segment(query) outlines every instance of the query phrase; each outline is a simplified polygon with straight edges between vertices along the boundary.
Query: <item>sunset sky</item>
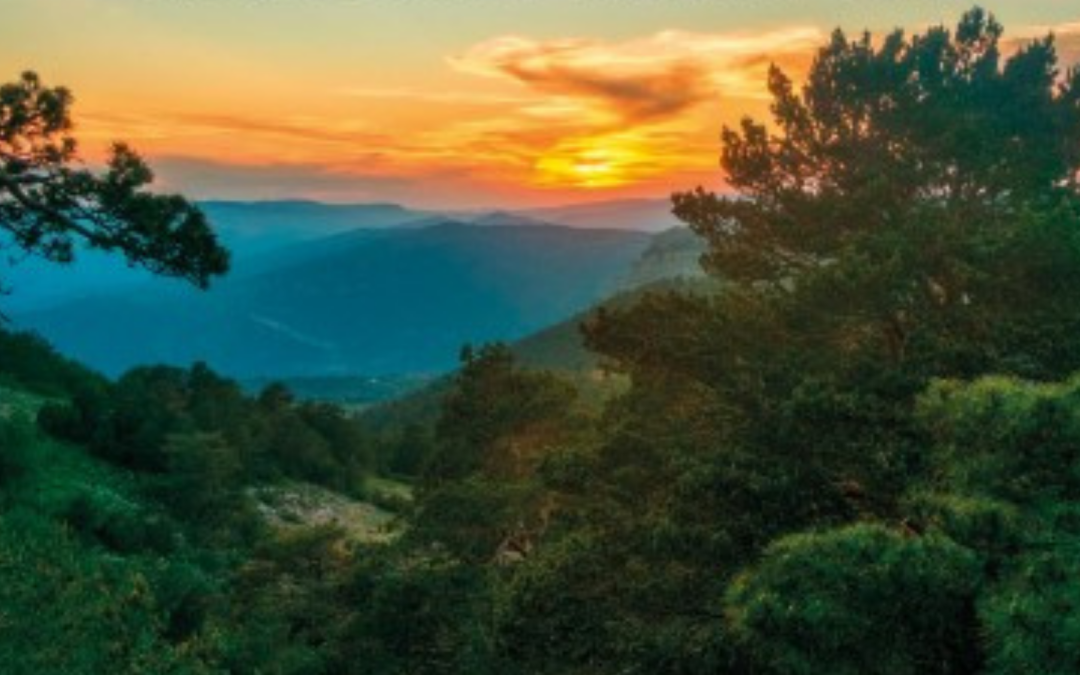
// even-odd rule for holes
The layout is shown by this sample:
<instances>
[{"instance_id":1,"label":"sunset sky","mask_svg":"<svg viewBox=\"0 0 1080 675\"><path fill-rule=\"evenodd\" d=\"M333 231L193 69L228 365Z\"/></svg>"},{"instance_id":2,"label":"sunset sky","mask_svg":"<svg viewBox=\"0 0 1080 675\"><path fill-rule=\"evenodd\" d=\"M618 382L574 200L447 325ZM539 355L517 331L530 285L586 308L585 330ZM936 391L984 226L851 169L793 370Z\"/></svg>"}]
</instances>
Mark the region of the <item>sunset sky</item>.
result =
<instances>
[{"instance_id":1,"label":"sunset sky","mask_svg":"<svg viewBox=\"0 0 1080 675\"><path fill-rule=\"evenodd\" d=\"M0 69L8 81L26 69L37 70L47 83L68 85L75 93L77 131L87 160L99 159L111 140L126 139L153 161L162 186L201 198L307 198L331 201L393 201L428 207L522 206L661 195L700 184L722 189L717 162L719 129L743 116L765 114L764 72L772 60L798 76L832 28L881 31L954 22L971 3L929 0L0 0ZM1080 61L1080 5L1074 0L1011 0L989 5L1014 40L1055 31L1067 62Z\"/></svg>"}]
</instances>

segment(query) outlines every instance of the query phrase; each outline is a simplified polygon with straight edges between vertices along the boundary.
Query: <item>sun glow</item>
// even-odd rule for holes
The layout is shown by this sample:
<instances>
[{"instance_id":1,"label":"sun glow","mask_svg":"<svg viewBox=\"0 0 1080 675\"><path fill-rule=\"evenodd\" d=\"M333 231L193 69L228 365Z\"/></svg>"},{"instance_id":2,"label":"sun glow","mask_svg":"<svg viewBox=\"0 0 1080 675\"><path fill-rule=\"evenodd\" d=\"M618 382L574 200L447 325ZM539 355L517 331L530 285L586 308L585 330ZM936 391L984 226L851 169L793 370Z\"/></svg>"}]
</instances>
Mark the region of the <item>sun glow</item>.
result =
<instances>
[{"instance_id":1,"label":"sun glow","mask_svg":"<svg viewBox=\"0 0 1080 675\"><path fill-rule=\"evenodd\" d=\"M621 139L600 137L584 139L577 139L560 143L539 157L535 164L535 183L544 187L567 187L593 189L616 187L628 184L657 171L649 169L645 154L633 144Z\"/></svg>"},{"instance_id":2,"label":"sun glow","mask_svg":"<svg viewBox=\"0 0 1080 675\"><path fill-rule=\"evenodd\" d=\"M163 187L202 199L264 199L276 196L339 201L400 201L434 208L557 204L585 198L652 197L702 184L723 191L723 176L717 165L720 128L738 126L742 117L769 120L768 67L775 62L798 82L837 21L825 5L843 6L846 29L934 23L942 3L922 4L917 19L906 5L889 17L837 0L801 4L799 12L760 9L756 3L629 3L612 13L609 3L555 0L538 3L444 3L437 0L385 3L223 0L183 4L166 0L2 0L0 64L5 82L30 66L50 85L65 85L75 91L77 133L86 160L99 163L113 140L126 140L151 162ZM1073 2L1016 2L1015 39L1041 35L1053 26L1063 66L1080 61L1080 28Z\"/></svg>"}]
</instances>

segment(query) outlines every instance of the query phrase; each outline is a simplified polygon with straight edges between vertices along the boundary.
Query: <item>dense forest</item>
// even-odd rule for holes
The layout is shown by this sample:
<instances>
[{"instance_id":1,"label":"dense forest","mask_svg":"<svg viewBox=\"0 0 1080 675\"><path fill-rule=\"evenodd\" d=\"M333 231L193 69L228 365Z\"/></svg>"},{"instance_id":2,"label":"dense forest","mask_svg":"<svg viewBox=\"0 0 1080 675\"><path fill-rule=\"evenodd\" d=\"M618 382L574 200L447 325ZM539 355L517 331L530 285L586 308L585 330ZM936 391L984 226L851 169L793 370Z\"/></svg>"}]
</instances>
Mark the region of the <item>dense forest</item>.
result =
<instances>
[{"instance_id":1,"label":"dense forest","mask_svg":"<svg viewBox=\"0 0 1080 675\"><path fill-rule=\"evenodd\" d=\"M602 306L583 317L581 332L591 355L562 370L529 367L504 344L465 347L457 373L404 401L354 417L335 405L303 402L273 383L253 395L207 368L140 367L112 381L64 358L35 336L0 332L0 669L5 673L544 675L706 674L1063 675L1080 672L1080 158L1080 72L1059 66L1052 37L1007 50L994 17L976 8L951 29L850 38L839 31L820 49L802 86L774 66L769 75L773 119L723 130L721 162L735 198L698 189L673 196L673 211L704 242L703 266L714 281L659 286ZM227 262L192 224L207 265L196 266L196 283L224 270Z\"/></svg>"}]
</instances>

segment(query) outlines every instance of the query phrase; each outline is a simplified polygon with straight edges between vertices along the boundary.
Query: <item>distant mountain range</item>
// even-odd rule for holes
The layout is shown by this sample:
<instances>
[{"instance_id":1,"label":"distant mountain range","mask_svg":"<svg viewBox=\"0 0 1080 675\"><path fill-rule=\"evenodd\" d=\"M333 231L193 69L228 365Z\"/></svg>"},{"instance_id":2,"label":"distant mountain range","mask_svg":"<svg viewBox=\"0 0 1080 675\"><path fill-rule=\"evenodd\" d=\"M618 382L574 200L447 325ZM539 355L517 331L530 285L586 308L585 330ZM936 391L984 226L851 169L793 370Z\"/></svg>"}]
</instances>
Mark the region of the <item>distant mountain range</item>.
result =
<instances>
[{"instance_id":1,"label":"distant mountain range","mask_svg":"<svg viewBox=\"0 0 1080 675\"><path fill-rule=\"evenodd\" d=\"M220 239L233 255L233 272L242 274L257 267L252 261L273 260L280 253L288 254L291 249L339 234L360 229L373 230L405 226L431 218L436 214L387 204L335 205L301 201L275 201L271 202L204 202L200 203ZM13 292L0 299L0 307L10 313L26 312L94 295L149 286L168 288L178 285L175 281L155 277L145 270L130 267L118 256L93 250L79 251L76 264L61 267L32 257L10 266L0 263L0 281Z\"/></svg>"},{"instance_id":2,"label":"distant mountain range","mask_svg":"<svg viewBox=\"0 0 1080 675\"><path fill-rule=\"evenodd\" d=\"M631 199L629 200L615 200L527 210L518 213L523 216L574 227L597 228L612 228L659 232L681 225L671 212L671 201L666 199Z\"/></svg>"},{"instance_id":3,"label":"distant mountain range","mask_svg":"<svg viewBox=\"0 0 1080 675\"><path fill-rule=\"evenodd\" d=\"M394 204L331 204L298 200L252 202L209 201L200 203L223 243L233 252L235 275L278 266L283 258L293 257L296 247L304 246L310 254L334 235L366 230L414 228L449 220L487 226L560 225L590 229L613 229L658 232L675 224L668 200L639 200L600 202L526 211L500 210L449 212L413 209ZM10 265L8 260L0 261L0 287L14 291L0 298L0 309L8 313L27 312L81 298L147 285L171 286L174 282L155 278L144 270L129 267L117 256L90 250L80 252L77 264L63 267L32 258Z\"/></svg>"},{"instance_id":4,"label":"distant mountain range","mask_svg":"<svg viewBox=\"0 0 1080 675\"><path fill-rule=\"evenodd\" d=\"M16 326L36 329L65 352L112 375L137 364L161 362L183 364L202 359L225 373L239 377L318 375L338 373L389 374L440 371L454 366L461 345L498 339L511 340L578 312L617 287L650 241L648 234L615 230L585 230L553 226L486 227L447 221L424 227L376 232L362 230L296 246L295 252L279 251L272 261L264 259L250 271L240 262L235 276L220 282L208 294L160 282L81 298L44 309L15 313Z\"/></svg>"},{"instance_id":5,"label":"distant mountain range","mask_svg":"<svg viewBox=\"0 0 1080 675\"><path fill-rule=\"evenodd\" d=\"M210 202L202 205L235 259L232 273L205 293L131 269L116 260L93 255L71 269L40 265L15 275L16 303L0 302L20 327L37 330L63 351L112 375L136 365L158 362L185 365L200 359L228 375L243 378L283 377L374 376L435 373L454 367L462 344L517 339L564 320L620 290L671 272L655 272L657 243L671 237L615 227L585 228L580 223L643 206L639 201L550 210L545 215L578 218L576 228L541 221L540 213L494 212L459 214L457 218L385 204L335 206L308 202ZM619 222L644 223L640 215Z\"/></svg>"}]
</instances>

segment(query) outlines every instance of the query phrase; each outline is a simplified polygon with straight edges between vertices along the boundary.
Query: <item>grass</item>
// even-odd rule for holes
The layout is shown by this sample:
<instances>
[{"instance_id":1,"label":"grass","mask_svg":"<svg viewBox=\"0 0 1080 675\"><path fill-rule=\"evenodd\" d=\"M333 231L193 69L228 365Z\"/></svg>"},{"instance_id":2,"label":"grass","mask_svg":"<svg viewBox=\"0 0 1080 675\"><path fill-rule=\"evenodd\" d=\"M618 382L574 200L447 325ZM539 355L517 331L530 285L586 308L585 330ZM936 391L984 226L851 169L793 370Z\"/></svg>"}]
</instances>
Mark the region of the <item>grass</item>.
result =
<instances>
[{"instance_id":1,"label":"grass","mask_svg":"<svg viewBox=\"0 0 1080 675\"><path fill-rule=\"evenodd\" d=\"M0 419L11 419L21 416L33 418L37 412L48 400L42 397L19 390L0 384Z\"/></svg>"},{"instance_id":2,"label":"grass","mask_svg":"<svg viewBox=\"0 0 1080 675\"><path fill-rule=\"evenodd\" d=\"M61 514L76 497L84 496L137 507L136 501L128 495L138 494L134 478L122 470L92 456L84 449L49 438L36 429L34 422L37 412L50 399L0 384L0 424L20 424L29 427L32 440L23 452L24 472L6 488L13 502L49 514Z\"/></svg>"}]
</instances>

